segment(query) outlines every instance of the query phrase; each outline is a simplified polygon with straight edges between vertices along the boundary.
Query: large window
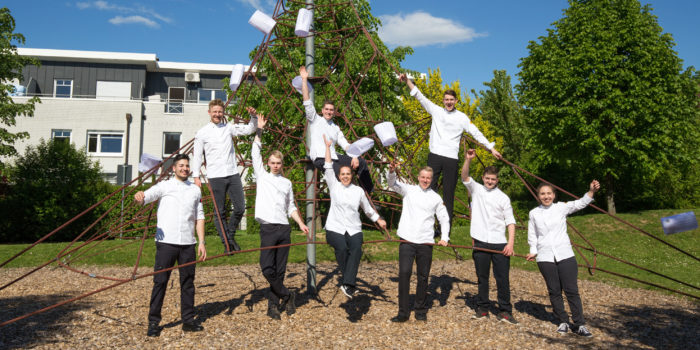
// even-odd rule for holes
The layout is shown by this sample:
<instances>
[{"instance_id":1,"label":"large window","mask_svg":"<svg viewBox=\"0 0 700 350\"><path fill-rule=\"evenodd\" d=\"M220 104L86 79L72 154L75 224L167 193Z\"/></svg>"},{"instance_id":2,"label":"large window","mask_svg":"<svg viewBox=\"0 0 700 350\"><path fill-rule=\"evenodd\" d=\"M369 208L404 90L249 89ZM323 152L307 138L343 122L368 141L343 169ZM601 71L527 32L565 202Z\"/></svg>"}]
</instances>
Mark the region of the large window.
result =
<instances>
[{"instance_id":1,"label":"large window","mask_svg":"<svg viewBox=\"0 0 700 350\"><path fill-rule=\"evenodd\" d=\"M180 88L170 87L168 93L168 100L166 106L166 113L175 113L179 114L184 113L183 106L185 98L185 88Z\"/></svg>"},{"instance_id":2,"label":"large window","mask_svg":"<svg viewBox=\"0 0 700 350\"><path fill-rule=\"evenodd\" d=\"M87 149L88 153L95 155L122 155L124 134L122 132L106 131L88 131Z\"/></svg>"},{"instance_id":3,"label":"large window","mask_svg":"<svg viewBox=\"0 0 700 350\"><path fill-rule=\"evenodd\" d=\"M56 81L55 79L54 93L54 97L67 98L71 98L72 96L72 80L58 79Z\"/></svg>"},{"instance_id":4,"label":"large window","mask_svg":"<svg viewBox=\"0 0 700 350\"><path fill-rule=\"evenodd\" d=\"M53 129L52 131L51 138L56 142L63 142L69 144L71 143L71 130L59 129Z\"/></svg>"},{"instance_id":5,"label":"large window","mask_svg":"<svg viewBox=\"0 0 700 350\"><path fill-rule=\"evenodd\" d=\"M220 99L224 101L228 100L225 91L217 89L210 89L198 88L198 103L209 103L209 101L216 99Z\"/></svg>"},{"instance_id":6,"label":"large window","mask_svg":"<svg viewBox=\"0 0 700 350\"><path fill-rule=\"evenodd\" d=\"M179 150L181 146L180 143L181 133L177 132L163 132L163 156L168 156L173 153Z\"/></svg>"}]
</instances>

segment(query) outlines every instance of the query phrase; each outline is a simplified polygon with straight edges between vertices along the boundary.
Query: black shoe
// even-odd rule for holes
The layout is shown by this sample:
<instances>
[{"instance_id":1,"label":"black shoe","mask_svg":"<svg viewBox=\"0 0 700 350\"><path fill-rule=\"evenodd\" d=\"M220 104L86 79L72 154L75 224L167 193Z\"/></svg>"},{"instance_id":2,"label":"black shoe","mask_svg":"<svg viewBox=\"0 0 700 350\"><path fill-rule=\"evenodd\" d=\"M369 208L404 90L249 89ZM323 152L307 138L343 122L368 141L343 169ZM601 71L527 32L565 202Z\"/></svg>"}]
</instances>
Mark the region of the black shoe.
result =
<instances>
[{"instance_id":1,"label":"black shoe","mask_svg":"<svg viewBox=\"0 0 700 350\"><path fill-rule=\"evenodd\" d=\"M281 320L279 306L269 301L268 306L267 316L275 320Z\"/></svg>"},{"instance_id":2,"label":"black shoe","mask_svg":"<svg viewBox=\"0 0 700 350\"><path fill-rule=\"evenodd\" d=\"M161 328L159 327L158 323L149 323L147 332L147 336L150 337L159 337L161 332Z\"/></svg>"},{"instance_id":3,"label":"black shoe","mask_svg":"<svg viewBox=\"0 0 700 350\"><path fill-rule=\"evenodd\" d=\"M343 285L340 287L341 291L345 294L345 296L351 299L357 294L357 288L353 286L349 285Z\"/></svg>"},{"instance_id":4,"label":"black shoe","mask_svg":"<svg viewBox=\"0 0 700 350\"><path fill-rule=\"evenodd\" d=\"M203 331L204 327L196 323L192 323L188 322L182 324L182 330L185 332L198 332Z\"/></svg>"},{"instance_id":5,"label":"black shoe","mask_svg":"<svg viewBox=\"0 0 700 350\"><path fill-rule=\"evenodd\" d=\"M415 314L415 318L418 322L419 321L427 322L427 313L417 313Z\"/></svg>"},{"instance_id":6,"label":"black shoe","mask_svg":"<svg viewBox=\"0 0 700 350\"><path fill-rule=\"evenodd\" d=\"M489 318L489 313L487 310L479 309L481 310L477 310L471 317L473 319L484 319Z\"/></svg>"},{"instance_id":7,"label":"black shoe","mask_svg":"<svg viewBox=\"0 0 700 350\"><path fill-rule=\"evenodd\" d=\"M497 315L497 319L500 321L516 325L520 323L508 312L503 311L498 314Z\"/></svg>"},{"instance_id":8,"label":"black shoe","mask_svg":"<svg viewBox=\"0 0 700 350\"><path fill-rule=\"evenodd\" d=\"M285 311L288 316L289 316L293 315L296 311L296 307L295 302L296 292L294 291L290 291L290 293L285 300L281 303L279 308L278 309L280 312Z\"/></svg>"},{"instance_id":9,"label":"black shoe","mask_svg":"<svg viewBox=\"0 0 700 350\"><path fill-rule=\"evenodd\" d=\"M391 322L399 323L403 323L407 321L408 321L409 317L407 316L398 315L390 319Z\"/></svg>"}]
</instances>

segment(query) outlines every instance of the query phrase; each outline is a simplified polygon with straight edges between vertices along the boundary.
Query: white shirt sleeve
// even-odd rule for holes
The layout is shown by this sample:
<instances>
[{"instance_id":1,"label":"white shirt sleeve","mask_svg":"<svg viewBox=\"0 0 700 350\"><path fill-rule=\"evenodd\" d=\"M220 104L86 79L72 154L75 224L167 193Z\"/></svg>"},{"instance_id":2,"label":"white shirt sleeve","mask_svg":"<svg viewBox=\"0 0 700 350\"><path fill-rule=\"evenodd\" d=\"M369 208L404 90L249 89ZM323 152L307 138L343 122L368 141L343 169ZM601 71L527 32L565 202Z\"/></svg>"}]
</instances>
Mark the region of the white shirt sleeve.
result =
<instances>
[{"instance_id":1,"label":"white shirt sleeve","mask_svg":"<svg viewBox=\"0 0 700 350\"><path fill-rule=\"evenodd\" d=\"M315 108L311 100L307 100L302 103L305 107L305 113L306 117L309 122L313 122L315 119L317 115Z\"/></svg>"},{"instance_id":2,"label":"white shirt sleeve","mask_svg":"<svg viewBox=\"0 0 700 350\"><path fill-rule=\"evenodd\" d=\"M420 91L417 86L413 86L415 87L410 91L410 95L415 97L419 102L424 109L432 116L436 110L442 108L435 104L423 95Z\"/></svg>"},{"instance_id":3,"label":"white shirt sleeve","mask_svg":"<svg viewBox=\"0 0 700 350\"><path fill-rule=\"evenodd\" d=\"M443 203L439 203L436 209L436 214L441 226L441 240L445 241L449 241L449 232L450 228L449 215L447 209Z\"/></svg>"},{"instance_id":4,"label":"white shirt sleeve","mask_svg":"<svg viewBox=\"0 0 700 350\"><path fill-rule=\"evenodd\" d=\"M372 206L369 202L367 198L364 194L361 197L360 204L367 217L374 222L376 222L380 217L379 215Z\"/></svg>"},{"instance_id":5,"label":"white shirt sleeve","mask_svg":"<svg viewBox=\"0 0 700 350\"><path fill-rule=\"evenodd\" d=\"M471 176L466 181L462 181L462 182L465 186L468 189L469 193L473 195L476 190L478 185L476 183Z\"/></svg>"},{"instance_id":6,"label":"white shirt sleeve","mask_svg":"<svg viewBox=\"0 0 700 350\"><path fill-rule=\"evenodd\" d=\"M324 163L324 178L329 188L329 191L333 189L336 185L338 181L335 176L335 173L333 167L333 163Z\"/></svg>"},{"instance_id":7,"label":"white shirt sleeve","mask_svg":"<svg viewBox=\"0 0 700 350\"><path fill-rule=\"evenodd\" d=\"M480 130L474 124L469 121L468 121L466 126L465 127L465 131L469 133L475 140L490 150L495 146L495 142L489 142Z\"/></svg>"},{"instance_id":8,"label":"white shirt sleeve","mask_svg":"<svg viewBox=\"0 0 700 350\"><path fill-rule=\"evenodd\" d=\"M505 225L507 226L512 224L516 224L516 220L515 220L512 207L511 202L509 198L506 198L504 202L503 208L503 212L505 217Z\"/></svg>"},{"instance_id":9,"label":"white shirt sleeve","mask_svg":"<svg viewBox=\"0 0 700 350\"><path fill-rule=\"evenodd\" d=\"M537 246L537 237L536 226L534 221L534 217L532 211L531 211L529 215L528 230L528 243L530 247L530 254L536 255L538 251Z\"/></svg>"},{"instance_id":10,"label":"white shirt sleeve","mask_svg":"<svg viewBox=\"0 0 700 350\"><path fill-rule=\"evenodd\" d=\"M401 182L397 180L397 176L395 172L390 172L387 176L387 181L389 188L393 190L403 196L405 196L406 192L406 185Z\"/></svg>"},{"instance_id":11,"label":"white shirt sleeve","mask_svg":"<svg viewBox=\"0 0 700 350\"><path fill-rule=\"evenodd\" d=\"M263 164L261 153L261 146L260 142L254 141L252 147L251 154L254 172L257 179L265 170Z\"/></svg>"},{"instance_id":12,"label":"white shirt sleeve","mask_svg":"<svg viewBox=\"0 0 700 350\"><path fill-rule=\"evenodd\" d=\"M163 185L160 184L162 183L157 183L144 192L145 197L144 198L144 205L160 199L163 195Z\"/></svg>"},{"instance_id":13,"label":"white shirt sleeve","mask_svg":"<svg viewBox=\"0 0 700 350\"><path fill-rule=\"evenodd\" d=\"M294 212L298 210L297 209L295 205L293 188L291 182L288 183L287 199L286 197L287 207L287 217L291 217Z\"/></svg>"},{"instance_id":14,"label":"white shirt sleeve","mask_svg":"<svg viewBox=\"0 0 700 350\"><path fill-rule=\"evenodd\" d=\"M197 206L197 215L196 220L204 220L205 218L205 216L202 202L201 201L201 197L200 200Z\"/></svg>"},{"instance_id":15,"label":"white shirt sleeve","mask_svg":"<svg viewBox=\"0 0 700 350\"><path fill-rule=\"evenodd\" d=\"M257 116L252 116L248 124L235 124L230 128L231 136L241 136L253 134L257 128Z\"/></svg>"},{"instance_id":16,"label":"white shirt sleeve","mask_svg":"<svg viewBox=\"0 0 700 350\"><path fill-rule=\"evenodd\" d=\"M191 167L192 171L192 177L197 179L200 175L200 171L202 163L203 155L203 142L199 135L196 135L194 141L194 146L192 163Z\"/></svg>"},{"instance_id":17,"label":"white shirt sleeve","mask_svg":"<svg viewBox=\"0 0 700 350\"><path fill-rule=\"evenodd\" d=\"M342 131L343 130L338 129L337 138L337 145L338 145L345 151L348 147L350 144L345 137Z\"/></svg>"},{"instance_id":18,"label":"white shirt sleeve","mask_svg":"<svg viewBox=\"0 0 700 350\"><path fill-rule=\"evenodd\" d=\"M592 201L593 203L593 198L589 197L586 193L582 197L577 200L573 201L566 202L565 205L567 209L567 215L569 215L584 208L590 204Z\"/></svg>"}]
</instances>

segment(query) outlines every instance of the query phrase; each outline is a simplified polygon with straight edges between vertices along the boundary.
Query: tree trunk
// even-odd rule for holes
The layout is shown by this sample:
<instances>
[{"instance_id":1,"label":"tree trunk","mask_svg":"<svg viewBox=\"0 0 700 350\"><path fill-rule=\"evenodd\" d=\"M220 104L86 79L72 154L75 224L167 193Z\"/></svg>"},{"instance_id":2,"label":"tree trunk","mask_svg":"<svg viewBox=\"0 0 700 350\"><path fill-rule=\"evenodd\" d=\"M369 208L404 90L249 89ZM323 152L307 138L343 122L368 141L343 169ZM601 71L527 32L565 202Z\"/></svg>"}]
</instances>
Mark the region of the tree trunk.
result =
<instances>
[{"instance_id":1,"label":"tree trunk","mask_svg":"<svg viewBox=\"0 0 700 350\"><path fill-rule=\"evenodd\" d=\"M606 193L607 205L607 209L610 214L616 215L616 209L614 199L614 194L613 179L612 175L608 174L607 174L605 178Z\"/></svg>"}]
</instances>

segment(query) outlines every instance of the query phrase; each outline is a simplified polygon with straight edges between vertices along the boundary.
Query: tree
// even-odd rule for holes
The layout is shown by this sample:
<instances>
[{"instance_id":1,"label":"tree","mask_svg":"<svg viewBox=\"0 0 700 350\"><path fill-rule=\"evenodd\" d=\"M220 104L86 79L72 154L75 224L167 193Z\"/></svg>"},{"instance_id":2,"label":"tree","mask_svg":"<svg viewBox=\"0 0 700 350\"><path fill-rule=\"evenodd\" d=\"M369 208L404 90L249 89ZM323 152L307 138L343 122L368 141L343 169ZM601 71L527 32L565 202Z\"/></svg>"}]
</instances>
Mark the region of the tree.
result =
<instances>
[{"instance_id":1,"label":"tree","mask_svg":"<svg viewBox=\"0 0 700 350\"><path fill-rule=\"evenodd\" d=\"M4 218L0 224L0 241L26 242L35 240L50 232L108 194L110 185L102 179L100 164L92 161L84 150L77 150L74 144L68 144L64 142L46 141L42 139L37 146L28 146L23 156L19 157L10 172L11 188L1 205ZM49 239L54 241L71 240L97 218L99 211L92 211L60 231Z\"/></svg>"},{"instance_id":2,"label":"tree","mask_svg":"<svg viewBox=\"0 0 700 350\"><path fill-rule=\"evenodd\" d=\"M520 101L526 108L526 120L531 132L532 148L537 150L536 159L543 169L561 171L559 175L579 182L601 176L609 211L616 212L616 200L626 206L657 206L661 203L686 199L687 194L680 191L660 193L654 187L667 171L680 172L678 165L696 165L699 134L698 87L692 78L693 67L683 70L682 63L673 49L675 44L671 35L663 32L649 6L641 6L637 0L570 0L562 18L554 23L547 35L528 43L529 56L521 59L520 83L517 87ZM678 188L679 184L667 183L667 187ZM698 187L698 179L689 179ZM648 193L654 193L652 203Z\"/></svg>"},{"instance_id":3,"label":"tree","mask_svg":"<svg viewBox=\"0 0 700 350\"><path fill-rule=\"evenodd\" d=\"M16 125L15 117L21 115L33 116L35 102L39 102L39 97L34 97L30 99L25 103L15 103L10 95L14 90L14 86L10 83L15 79L22 80L22 70L26 64L40 65L37 59L29 57L19 56L17 53L17 47L13 43L23 44L25 40L24 36L18 33L14 33L15 27L15 22L8 8L0 8L0 63L0 108L0 124L10 126ZM6 128L0 127L0 171L3 168L2 157L16 156L17 152L13 145L16 140L27 138L30 136L27 132L11 133Z\"/></svg>"}]
</instances>

